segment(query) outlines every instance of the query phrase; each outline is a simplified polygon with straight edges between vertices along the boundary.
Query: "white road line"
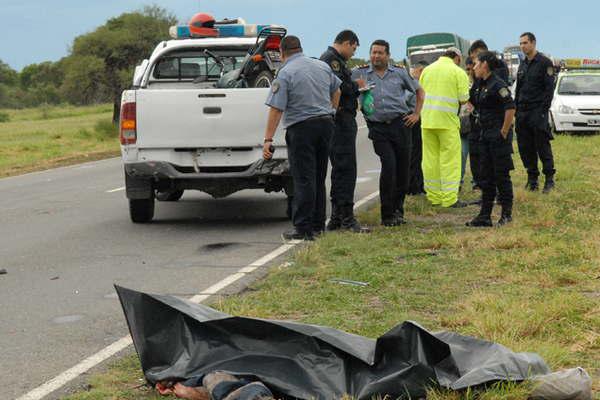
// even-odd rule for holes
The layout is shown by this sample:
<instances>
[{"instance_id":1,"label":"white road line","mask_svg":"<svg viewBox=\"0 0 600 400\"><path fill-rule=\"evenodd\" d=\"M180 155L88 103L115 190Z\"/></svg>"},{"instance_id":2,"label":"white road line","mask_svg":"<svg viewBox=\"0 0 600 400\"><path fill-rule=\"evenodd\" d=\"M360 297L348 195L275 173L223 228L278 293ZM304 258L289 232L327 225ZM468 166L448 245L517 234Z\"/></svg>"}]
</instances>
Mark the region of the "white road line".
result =
<instances>
[{"instance_id":1,"label":"white road line","mask_svg":"<svg viewBox=\"0 0 600 400\"><path fill-rule=\"evenodd\" d=\"M41 400L46 396L59 389L68 383L114 355L128 347L133 342L129 334L96 353L50 380L15 400ZM206 289L199 294L188 299L192 302L199 303L218 293L222 290L246 276L255 270L287 252L303 241L295 240L287 243L279 247L273 251ZM361 199L355 203L354 209L357 209L379 195L378 191ZM113 191L123 190L124 188L113 189Z\"/></svg>"},{"instance_id":2,"label":"white road line","mask_svg":"<svg viewBox=\"0 0 600 400\"><path fill-rule=\"evenodd\" d=\"M106 191L106 193L112 193L121 191L125 190L125 187L118 187L120 188L116 188L111 190Z\"/></svg>"}]
</instances>

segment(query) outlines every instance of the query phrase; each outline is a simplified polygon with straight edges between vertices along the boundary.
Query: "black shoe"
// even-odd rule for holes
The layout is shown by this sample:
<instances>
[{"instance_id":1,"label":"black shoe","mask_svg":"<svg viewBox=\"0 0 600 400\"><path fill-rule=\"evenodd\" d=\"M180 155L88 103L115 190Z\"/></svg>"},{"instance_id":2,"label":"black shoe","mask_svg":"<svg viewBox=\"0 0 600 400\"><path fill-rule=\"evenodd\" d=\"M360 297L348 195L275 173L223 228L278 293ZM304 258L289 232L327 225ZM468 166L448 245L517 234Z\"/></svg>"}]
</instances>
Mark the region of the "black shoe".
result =
<instances>
[{"instance_id":1,"label":"black shoe","mask_svg":"<svg viewBox=\"0 0 600 400\"><path fill-rule=\"evenodd\" d=\"M465 225L469 227L492 227L493 225L490 217L482 216L483 215L479 215L472 220L466 223Z\"/></svg>"},{"instance_id":2,"label":"black shoe","mask_svg":"<svg viewBox=\"0 0 600 400\"><path fill-rule=\"evenodd\" d=\"M398 210L397 210L391 218L386 218L382 220L382 225L388 227L400 226L401 225L406 224L406 220L404 218L403 212Z\"/></svg>"},{"instance_id":3,"label":"black shoe","mask_svg":"<svg viewBox=\"0 0 600 400\"><path fill-rule=\"evenodd\" d=\"M358 222L354 216L350 217L352 218L347 218L343 219L341 225L340 229L350 231L356 233L370 233L371 231L368 227L364 227Z\"/></svg>"},{"instance_id":4,"label":"black shoe","mask_svg":"<svg viewBox=\"0 0 600 400\"><path fill-rule=\"evenodd\" d=\"M294 228L293 230L287 231L282 234L282 236L283 240L287 241L296 240L305 240L312 241L314 240L314 236L312 232L301 232Z\"/></svg>"},{"instance_id":5,"label":"black shoe","mask_svg":"<svg viewBox=\"0 0 600 400\"><path fill-rule=\"evenodd\" d=\"M512 222L512 217L509 215L502 215L497 224L498 226L502 226Z\"/></svg>"},{"instance_id":6,"label":"black shoe","mask_svg":"<svg viewBox=\"0 0 600 400\"><path fill-rule=\"evenodd\" d=\"M341 217L339 207L335 206L337 205L332 205L332 213L329 221L326 227L327 231L334 231L340 229L341 225Z\"/></svg>"},{"instance_id":7,"label":"black shoe","mask_svg":"<svg viewBox=\"0 0 600 400\"><path fill-rule=\"evenodd\" d=\"M526 189L533 192L538 190L539 187L537 179L534 179L536 180L529 178L525 186Z\"/></svg>"},{"instance_id":8,"label":"black shoe","mask_svg":"<svg viewBox=\"0 0 600 400\"><path fill-rule=\"evenodd\" d=\"M468 204L462 201L458 200L448 208L463 208L468 206Z\"/></svg>"},{"instance_id":9,"label":"black shoe","mask_svg":"<svg viewBox=\"0 0 600 400\"><path fill-rule=\"evenodd\" d=\"M543 189L542 188L542 193L547 194L555 187L555 183L553 177L549 177L551 176L547 177L546 178Z\"/></svg>"}]
</instances>

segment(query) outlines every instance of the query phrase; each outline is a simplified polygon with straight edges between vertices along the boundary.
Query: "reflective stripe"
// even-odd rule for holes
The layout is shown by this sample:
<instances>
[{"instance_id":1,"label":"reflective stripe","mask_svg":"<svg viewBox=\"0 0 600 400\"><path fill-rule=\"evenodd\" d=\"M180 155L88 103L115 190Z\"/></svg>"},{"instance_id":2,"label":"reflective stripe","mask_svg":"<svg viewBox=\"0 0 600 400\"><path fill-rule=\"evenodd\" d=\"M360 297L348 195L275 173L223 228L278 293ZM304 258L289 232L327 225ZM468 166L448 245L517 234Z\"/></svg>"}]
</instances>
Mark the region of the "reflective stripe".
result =
<instances>
[{"instance_id":1,"label":"reflective stripe","mask_svg":"<svg viewBox=\"0 0 600 400\"><path fill-rule=\"evenodd\" d=\"M441 184L442 186L446 185L444 186L453 185L459 185L462 183L459 181L452 181L448 182L442 182Z\"/></svg>"},{"instance_id":2,"label":"reflective stripe","mask_svg":"<svg viewBox=\"0 0 600 400\"><path fill-rule=\"evenodd\" d=\"M444 188L434 187L426 185L424 185L424 188L432 191L449 192L458 192L459 188L458 187L452 188Z\"/></svg>"},{"instance_id":3,"label":"reflective stripe","mask_svg":"<svg viewBox=\"0 0 600 400\"><path fill-rule=\"evenodd\" d=\"M456 104L460 103L458 99L442 96L437 96L426 94L426 100L434 100L446 102Z\"/></svg>"},{"instance_id":4,"label":"reflective stripe","mask_svg":"<svg viewBox=\"0 0 600 400\"><path fill-rule=\"evenodd\" d=\"M440 111L447 112L455 114L458 112L458 109L456 108L444 106L440 106L436 105L425 104L423 107L423 109L428 109Z\"/></svg>"}]
</instances>

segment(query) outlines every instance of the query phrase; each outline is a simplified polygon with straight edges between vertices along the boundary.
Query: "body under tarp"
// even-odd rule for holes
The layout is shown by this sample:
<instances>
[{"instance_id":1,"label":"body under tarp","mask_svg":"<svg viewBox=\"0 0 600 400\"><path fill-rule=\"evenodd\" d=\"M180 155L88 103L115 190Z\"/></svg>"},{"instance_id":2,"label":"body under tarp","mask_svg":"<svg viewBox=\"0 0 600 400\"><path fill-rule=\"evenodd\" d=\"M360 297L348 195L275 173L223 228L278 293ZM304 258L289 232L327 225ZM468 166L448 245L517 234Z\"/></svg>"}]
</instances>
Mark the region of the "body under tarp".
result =
<instances>
[{"instance_id":1,"label":"body under tarp","mask_svg":"<svg viewBox=\"0 0 600 400\"><path fill-rule=\"evenodd\" d=\"M407 396L416 397L423 396L427 388L439 386L457 390L503 380L522 381L534 375L549 373L549 369L540 356L530 353L515 353L501 345L449 332L432 333L413 322L403 322L375 340L326 327L292 322L230 316L203 305L192 303L173 296L147 294L116 286L117 290L145 376L149 382L186 380L216 371L226 371L236 376L247 377L261 381L279 398L316 399L333 399L348 394L358 399L368 399L376 395L398 397Z\"/></svg>"}]
</instances>

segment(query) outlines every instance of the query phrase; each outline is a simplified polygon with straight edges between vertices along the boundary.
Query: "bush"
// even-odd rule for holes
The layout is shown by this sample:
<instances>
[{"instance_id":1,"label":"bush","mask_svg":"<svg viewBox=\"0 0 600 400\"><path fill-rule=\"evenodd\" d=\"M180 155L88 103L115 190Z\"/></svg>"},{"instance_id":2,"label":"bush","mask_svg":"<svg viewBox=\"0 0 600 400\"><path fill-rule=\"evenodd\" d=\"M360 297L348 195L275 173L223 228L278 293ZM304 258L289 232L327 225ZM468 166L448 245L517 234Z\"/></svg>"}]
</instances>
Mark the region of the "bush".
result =
<instances>
[{"instance_id":1,"label":"bush","mask_svg":"<svg viewBox=\"0 0 600 400\"><path fill-rule=\"evenodd\" d=\"M94 130L100 137L105 138L117 138L117 127L109 120L99 120L95 125Z\"/></svg>"},{"instance_id":2,"label":"bush","mask_svg":"<svg viewBox=\"0 0 600 400\"><path fill-rule=\"evenodd\" d=\"M0 123L4 122L8 122L10 121L10 117L8 113L4 112L0 112Z\"/></svg>"}]
</instances>

